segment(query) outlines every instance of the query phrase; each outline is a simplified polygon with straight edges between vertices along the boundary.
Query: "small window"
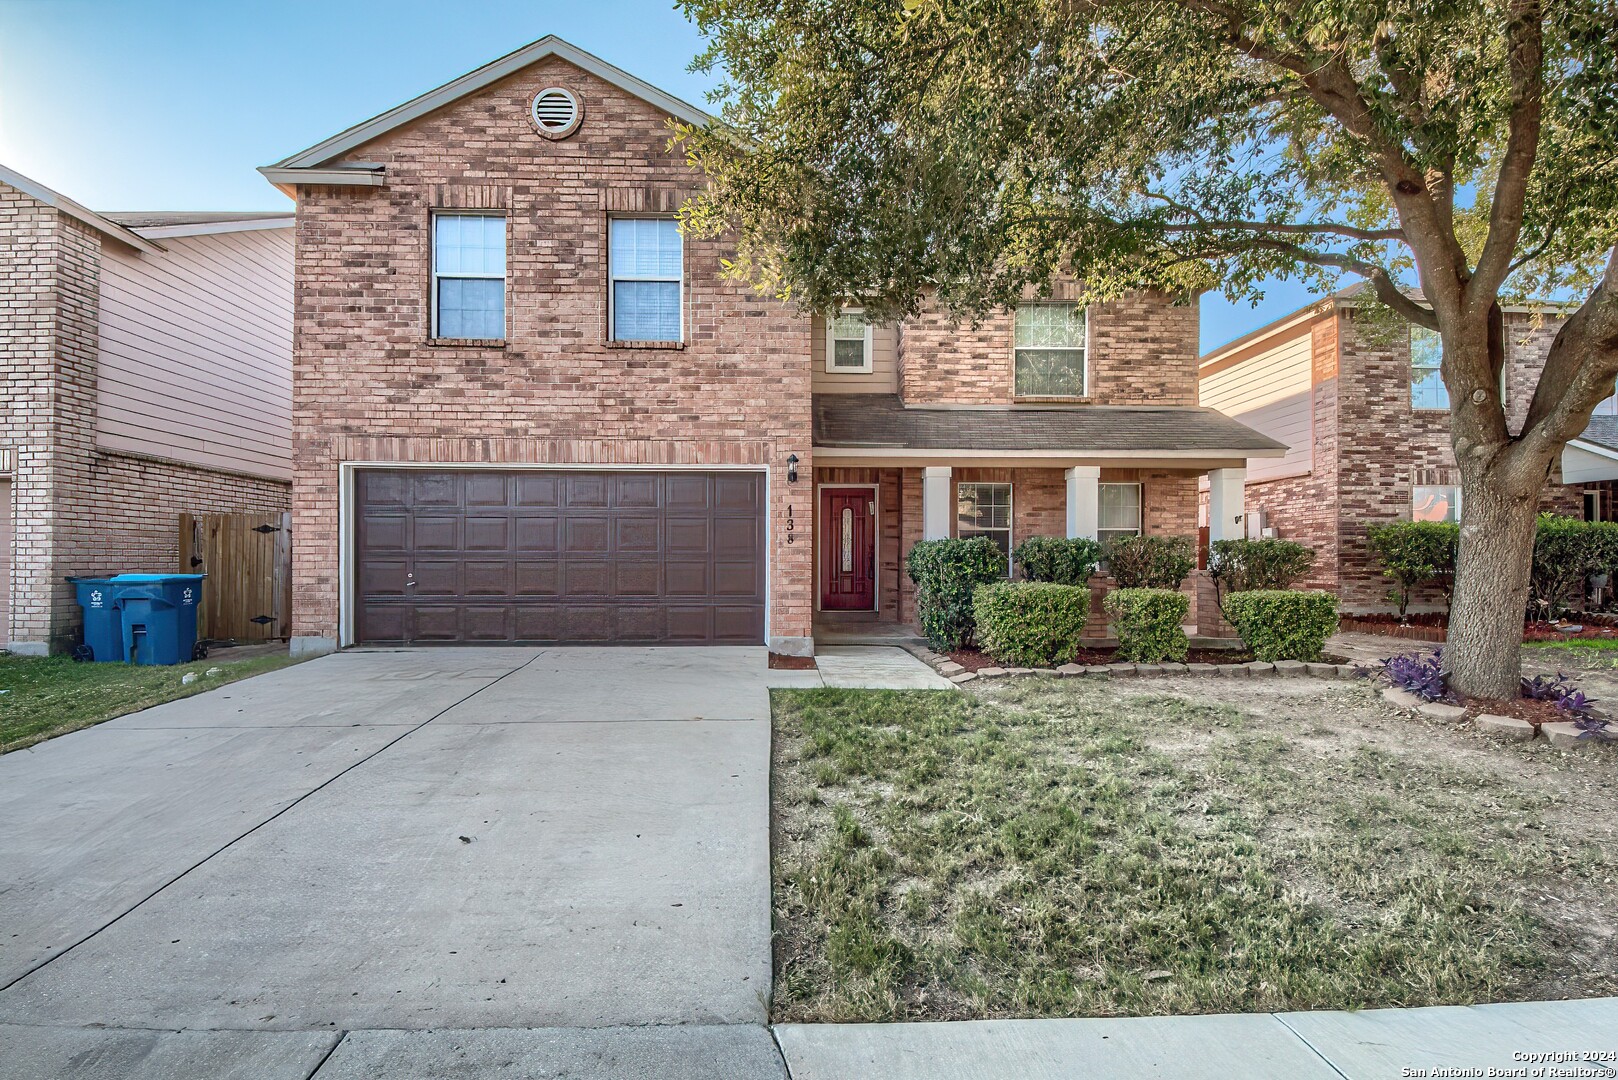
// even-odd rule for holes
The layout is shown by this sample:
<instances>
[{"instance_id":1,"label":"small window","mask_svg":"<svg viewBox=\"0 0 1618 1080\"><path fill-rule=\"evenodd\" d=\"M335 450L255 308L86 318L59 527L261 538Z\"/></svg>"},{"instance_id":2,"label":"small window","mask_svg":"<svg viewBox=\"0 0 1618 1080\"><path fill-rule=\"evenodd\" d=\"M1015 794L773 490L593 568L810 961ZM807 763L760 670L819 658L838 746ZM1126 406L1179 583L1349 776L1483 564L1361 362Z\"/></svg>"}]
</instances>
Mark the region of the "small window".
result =
<instances>
[{"instance_id":1,"label":"small window","mask_svg":"<svg viewBox=\"0 0 1618 1080\"><path fill-rule=\"evenodd\" d=\"M957 489L957 535L961 538L984 536L994 541L1008 560L1011 547L1011 508L1012 486L1007 483L960 483Z\"/></svg>"},{"instance_id":2,"label":"small window","mask_svg":"<svg viewBox=\"0 0 1618 1080\"><path fill-rule=\"evenodd\" d=\"M1583 510L1583 520L1593 522L1603 520L1601 511L1602 507L1602 492L1598 489L1587 489L1582 492Z\"/></svg>"},{"instance_id":3,"label":"small window","mask_svg":"<svg viewBox=\"0 0 1618 1080\"><path fill-rule=\"evenodd\" d=\"M1412 506L1412 521L1455 522L1459 521L1460 491L1459 486L1449 485L1419 486L1413 487Z\"/></svg>"},{"instance_id":4,"label":"small window","mask_svg":"<svg viewBox=\"0 0 1618 1080\"><path fill-rule=\"evenodd\" d=\"M859 310L848 310L826 320L827 345L826 370L830 373L858 374L872 372L872 329Z\"/></svg>"},{"instance_id":5,"label":"small window","mask_svg":"<svg viewBox=\"0 0 1618 1080\"><path fill-rule=\"evenodd\" d=\"M683 243L676 220L664 218L648 219L623 218L610 220L610 275L609 316L612 341L679 342L683 340Z\"/></svg>"},{"instance_id":6,"label":"small window","mask_svg":"<svg viewBox=\"0 0 1618 1080\"><path fill-rule=\"evenodd\" d=\"M504 340L505 334L506 222L504 216L485 214L438 213L433 218L432 283L432 337L446 339Z\"/></svg>"},{"instance_id":7,"label":"small window","mask_svg":"<svg viewBox=\"0 0 1618 1080\"><path fill-rule=\"evenodd\" d=\"M1411 380L1412 405L1415 409L1436 410L1449 410L1449 392L1443 381L1440 368L1442 352L1441 339L1437 332L1420 326L1412 326L1410 334Z\"/></svg>"},{"instance_id":8,"label":"small window","mask_svg":"<svg viewBox=\"0 0 1618 1080\"><path fill-rule=\"evenodd\" d=\"M1116 537L1139 536L1142 530L1142 489L1139 483L1101 483L1099 487L1098 530L1098 540L1104 543Z\"/></svg>"},{"instance_id":9,"label":"small window","mask_svg":"<svg viewBox=\"0 0 1618 1080\"><path fill-rule=\"evenodd\" d=\"M1082 397L1086 392L1086 350L1087 320L1083 308L1076 304L1039 303L1019 306L1014 314L1014 392L1016 397Z\"/></svg>"}]
</instances>

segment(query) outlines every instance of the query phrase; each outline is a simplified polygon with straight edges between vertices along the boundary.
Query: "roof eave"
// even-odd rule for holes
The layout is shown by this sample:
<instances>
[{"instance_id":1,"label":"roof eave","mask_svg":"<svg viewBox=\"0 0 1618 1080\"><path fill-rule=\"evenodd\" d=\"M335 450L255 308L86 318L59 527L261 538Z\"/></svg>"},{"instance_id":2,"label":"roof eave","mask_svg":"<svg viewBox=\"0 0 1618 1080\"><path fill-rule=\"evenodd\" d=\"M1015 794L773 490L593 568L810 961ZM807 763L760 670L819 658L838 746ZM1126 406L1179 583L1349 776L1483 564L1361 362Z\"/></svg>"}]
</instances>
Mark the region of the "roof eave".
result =
<instances>
[{"instance_id":1,"label":"roof eave","mask_svg":"<svg viewBox=\"0 0 1618 1080\"><path fill-rule=\"evenodd\" d=\"M380 164L357 164L352 166L319 167L264 166L257 170L271 183L290 197L296 199L296 188L300 185L381 187L386 185L386 168Z\"/></svg>"},{"instance_id":2,"label":"roof eave","mask_svg":"<svg viewBox=\"0 0 1618 1080\"><path fill-rule=\"evenodd\" d=\"M166 250L161 244L154 243L122 226L105 218L64 195L4 166L0 166L0 181L20 191L34 199L73 218L103 234L146 254L156 254Z\"/></svg>"}]
</instances>

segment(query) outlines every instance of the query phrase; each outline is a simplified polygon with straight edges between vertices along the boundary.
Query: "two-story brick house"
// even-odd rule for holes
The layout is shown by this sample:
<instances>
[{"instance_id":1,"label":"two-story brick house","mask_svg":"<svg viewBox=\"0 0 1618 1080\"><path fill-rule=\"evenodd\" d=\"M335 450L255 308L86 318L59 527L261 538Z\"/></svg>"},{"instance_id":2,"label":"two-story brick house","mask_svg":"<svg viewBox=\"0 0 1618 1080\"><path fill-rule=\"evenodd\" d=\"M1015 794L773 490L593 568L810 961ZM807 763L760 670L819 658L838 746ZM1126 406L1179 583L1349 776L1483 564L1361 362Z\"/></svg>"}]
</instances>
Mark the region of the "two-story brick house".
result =
<instances>
[{"instance_id":1,"label":"two-story brick house","mask_svg":"<svg viewBox=\"0 0 1618 1080\"><path fill-rule=\"evenodd\" d=\"M777 658L811 656L817 614L827 610L907 622L914 614L900 571L903 553L920 538L980 532L1009 547L1027 535L1195 530L1198 477L1218 469L1216 517L1235 529L1246 457L1282 452L1279 444L1196 404L1196 305L1148 295L1085 308L1072 290L966 329L931 314L896 327L867 326L854 311L826 323L721 275L726 243L682 236L673 215L702 181L669 146L669 120L706 124L704 113L556 38L546 38L262 171L298 200L295 373L295 647L314 652L358 642L517 642L766 643Z\"/></svg>"},{"instance_id":2,"label":"two-story brick house","mask_svg":"<svg viewBox=\"0 0 1618 1080\"><path fill-rule=\"evenodd\" d=\"M1336 591L1346 612L1387 610L1389 585L1366 540L1370 525L1402 519L1459 520L1460 479L1450 441L1448 396L1439 373L1438 334L1419 327L1396 331L1380 322L1366 322L1358 307L1358 285L1314 302L1205 354L1200 363L1200 400L1287 445L1285 455L1251 463L1245 493L1248 532L1302 541L1315 549L1318 561L1311 584ZM1560 318L1545 308L1511 308L1505 312L1506 362L1501 384L1509 426L1520 430ZM1544 509L1577 514L1581 507L1581 491L1553 481L1541 496ZM1435 588L1419 592L1417 602L1427 607L1442 601Z\"/></svg>"},{"instance_id":3,"label":"two-story brick house","mask_svg":"<svg viewBox=\"0 0 1618 1080\"><path fill-rule=\"evenodd\" d=\"M285 512L290 501L293 220L290 213L99 213L7 167L0 167L0 365L5 377L0 413L0 648L31 654L69 650L79 642L81 618L68 575L116 572L173 572L180 568L179 514Z\"/></svg>"}]
</instances>

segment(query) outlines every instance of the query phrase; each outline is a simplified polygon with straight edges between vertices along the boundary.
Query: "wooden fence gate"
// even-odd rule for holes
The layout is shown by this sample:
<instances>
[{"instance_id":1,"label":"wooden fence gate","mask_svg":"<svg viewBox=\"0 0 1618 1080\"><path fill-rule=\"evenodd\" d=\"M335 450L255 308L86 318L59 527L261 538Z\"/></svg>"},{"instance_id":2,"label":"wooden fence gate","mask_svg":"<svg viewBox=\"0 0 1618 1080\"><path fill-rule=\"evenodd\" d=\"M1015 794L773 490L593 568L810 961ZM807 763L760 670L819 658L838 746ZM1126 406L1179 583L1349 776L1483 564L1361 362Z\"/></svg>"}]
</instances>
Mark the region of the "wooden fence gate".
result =
<instances>
[{"instance_id":1,"label":"wooden fence gate","mask_svg":"<svg viewBox=\"0 0 1618 1080\"><path fill-rule=\"evenodd\" d=\"M198 616L198 639L257 641L289 637L291 625L291 513L227 513L179 516L180 573L206 573Z\"/></svg>"}]
</instances>

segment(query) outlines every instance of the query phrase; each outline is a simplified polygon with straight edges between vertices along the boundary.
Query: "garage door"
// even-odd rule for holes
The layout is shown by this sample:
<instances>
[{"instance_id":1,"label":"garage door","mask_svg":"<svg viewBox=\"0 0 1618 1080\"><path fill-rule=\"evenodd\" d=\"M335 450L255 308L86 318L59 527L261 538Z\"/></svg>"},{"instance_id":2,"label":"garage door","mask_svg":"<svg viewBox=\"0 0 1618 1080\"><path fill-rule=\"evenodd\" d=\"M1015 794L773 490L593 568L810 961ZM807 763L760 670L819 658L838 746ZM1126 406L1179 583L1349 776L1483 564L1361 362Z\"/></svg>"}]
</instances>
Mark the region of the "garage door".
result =
<instances>
[{"instance_id":1,"label":"garage door","mask_svg":"<svg viewBox=\"0 0 1618 1080\"><path fill-rule=\"evenodd\" d=\"M355 594L357 640L366 643L623 643L760 644L764 638L765 577L763 475L754 473L417 470L363 470L356 474Z\"/></svg>"}]
</instances>

